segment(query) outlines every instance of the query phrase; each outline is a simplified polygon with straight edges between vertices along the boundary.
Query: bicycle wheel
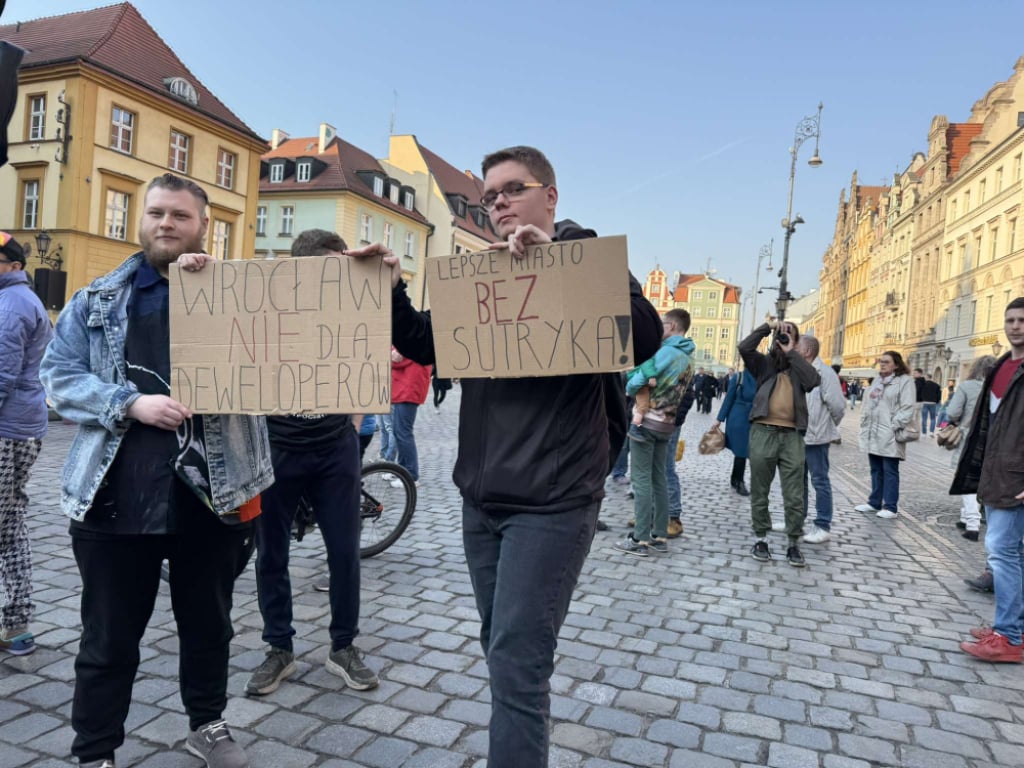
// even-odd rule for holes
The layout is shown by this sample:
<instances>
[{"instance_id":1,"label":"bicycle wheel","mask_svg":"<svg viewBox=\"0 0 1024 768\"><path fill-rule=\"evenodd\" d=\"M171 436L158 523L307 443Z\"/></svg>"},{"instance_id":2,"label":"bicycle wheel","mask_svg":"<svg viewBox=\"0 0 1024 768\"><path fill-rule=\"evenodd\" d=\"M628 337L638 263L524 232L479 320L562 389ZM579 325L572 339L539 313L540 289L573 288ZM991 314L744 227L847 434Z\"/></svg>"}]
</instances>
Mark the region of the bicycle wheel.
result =
<instances>
[{"instance_id":1,"label":"bicycle wheel","mask_svg":"<svg viewBox=\"0 0 1024 768\"><path fill-rule=\"evenodd\" d=\"M411 521L416 505L416 487L412 477L406 469L397 464L386 462L377 462L362 466L361 478L360 521L361 525L360 544L360 557L367 558L381 553L397 541Z\"/></svg>"}]
</instances>

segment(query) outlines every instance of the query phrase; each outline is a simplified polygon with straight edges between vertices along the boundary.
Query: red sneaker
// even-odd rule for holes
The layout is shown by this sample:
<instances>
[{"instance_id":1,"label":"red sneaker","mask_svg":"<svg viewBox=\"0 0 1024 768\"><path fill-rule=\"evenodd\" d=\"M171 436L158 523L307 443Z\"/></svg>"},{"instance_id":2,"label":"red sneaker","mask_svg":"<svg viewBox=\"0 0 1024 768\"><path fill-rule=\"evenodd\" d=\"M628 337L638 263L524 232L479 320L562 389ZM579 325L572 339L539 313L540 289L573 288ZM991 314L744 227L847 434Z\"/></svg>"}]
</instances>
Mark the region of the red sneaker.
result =
<instances>
[{"instance_id":1,"label":"red sneaker","mask_svg":"<svg viewBox=\"0 0 1024 768\"><path fill-rule=\"evenodd\" d=\"M983 626L969 629L969 634L973 637L979 640L983 639L993 634L994 630L988 626Z\"/></svg>"},{"instance_id":2,"label":"red sneaker","mask_svg":"<svg viewBox=\"0 0 1024 768\"><path fill-rule=\"evenodd\" d=\"M990 635L975 642L964 642L959 645L963 651L975 657L985 661L1001 663L1022 663L1022 645L1011 645L1005 637L993 631Z\"/></svg>"}]
</instances>

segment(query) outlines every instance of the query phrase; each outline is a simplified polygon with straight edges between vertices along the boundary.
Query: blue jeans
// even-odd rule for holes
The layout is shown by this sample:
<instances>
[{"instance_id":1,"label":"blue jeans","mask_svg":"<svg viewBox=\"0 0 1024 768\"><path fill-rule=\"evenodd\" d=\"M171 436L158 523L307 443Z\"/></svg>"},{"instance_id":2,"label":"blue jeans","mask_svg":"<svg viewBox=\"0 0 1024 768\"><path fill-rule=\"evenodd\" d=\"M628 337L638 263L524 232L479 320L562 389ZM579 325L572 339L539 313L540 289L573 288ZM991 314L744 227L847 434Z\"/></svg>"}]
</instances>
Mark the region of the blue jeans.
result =
<instances>
[{"instance_id":1,"label":"blue jeans","mask_svg":"<svg viewBox=\"0 0 1024 768\"><path fill-rule=\"evenodd\" d=\"M390 414L385 414L380 417L380 426L381 442L380 451L382 458L386 461L394 462L397 450L397 445L394 439L392 418Z\"/></svg>"},{"instance_id":2,"label":"blue jeans","mask_svg":"<svg viewBox=\"0 0 1024 768\"><path fill-rule=\"evenodd\" d=\"M937 411L937 403L922 403L921 417L922 421L921 431L922 435L928 434L930 430L933 434L935 430ZM930 420L930 429L928 425Z\"/></svg>"},{"instance_id":3,"label":"blue jeans","mask_svg":"<svg viewBox=\"0 0 1024 768\"><path fill-rule=\"evenodd\" d=\"M358 632L360 605L360 524L359 501L360 472L358 440L353 431L346 431L337 441L318 451L271 448L276 482L262 494L262 513L256 520L256 578L259 608L264 622L263 640L271 646L291 651L294 633L292 592L289 575L289 560L292 525L300 496L305 496L312 506L325 545L330 580L329 599L331 610L329 632L333 651L350 646Z\"/></svg>"},{"instance_id":4,"label":"blue jeans","mask_svg":"<svg viewBox=\"0 0 1024 768\"><path fill-rule=\"evenodd\" d=\"M1021 645L1024 628L1024 540L1024 504L1010 509L995 509L987 506L987 528L985 543L988 554L988 563L993 573L995 600L995 616L993 622L993 629L1008 639L1012 645Z\"/></svg>"},{"instance_id":5,"label":"blue jeans","mask_svg":"<svg viewBox=\"0 0 1024 768\"><path fill-rule=\"evenodd\" d=\"M666 539L668 519L668 496L665 470L668 441L670 433L659 432L642 427L631 426L627 437L631 443L632 463L631 476L635 497L635 526L632 538L639 541L650 541L652 537Z\"/></svg>"},{"instance_id":6,"label":"blue jeans","mask_svg":"<svg viewBox=\"0 0 1024 768\"><path fill-rule=\"evenodd\" d=\"M829 458L829 443L821 445L807 445L805 449L805 468L804 509L806 514L808 507L808 475L815 491L816 507L816 513L815 526L829 532L833 514L833 506L832 491L829 476L830 463Z\"/></svg>"},{"instance_id":7,"label":"blue jeans","mask_svg":"<svg viewBox=\"0 0 1024 768\"><path fill-rule=\"evenodd\" d=\"M418 454L414 436L414 425L418 408L417 403L393 403L392 408L392 422L394 433L394 442L397 447L397 462L409 472L415 482L419 480Z\"/></svg>"},{"instance_id":8,"label":"blue jeans","mask_svg":"<svg viewBox=\"0 0 1024 768\"><path fill-rule=\"evenodd\" d=\"M571 597L595 533L600 501L562 512L488 514L466 499L463 505L463 536L467 564L481 621L480 638L489 669L492 710L489 731L489 768L545 768L548 764L550 712L550 683L558 634L568 611Z\"/></svg>"},{"instance_id":9,"label":"blue jeans","mask_svg":"<svg viewBox=\"0 0 1024 768\"><path fill-rule=\"evenodd\" d=\"M893 512L898 512L899 488L899 459L892 457L885 457L869 454L869 460L871 480L871 491L868 501L869 505L875 509L887 509Z\"/></svg>"},{"instance_id":10,"label":"blue jeans","mask_svg":"<svg viewBox=\"0 0 1024 768\"><path fill-rule=\"evenodd\" d=\"M624 478L627 472L629 460L629 440L625 439L622 448L614 465L611 473L613 478Z\"/></svg>"},{"instance_id":11,"label":"blue jeans","mask_svg":"<svg viewBox=\"0 0 1024 768\"><path fill-rule=\"evenodd\" d=\"M670 434L667 444L665 467L667 491L668 495L668 515L670 519L678 521L681 517L681 491L679 478L676 471L675 453L681 430L681 425Z\"/></svg>"}]
</instances>

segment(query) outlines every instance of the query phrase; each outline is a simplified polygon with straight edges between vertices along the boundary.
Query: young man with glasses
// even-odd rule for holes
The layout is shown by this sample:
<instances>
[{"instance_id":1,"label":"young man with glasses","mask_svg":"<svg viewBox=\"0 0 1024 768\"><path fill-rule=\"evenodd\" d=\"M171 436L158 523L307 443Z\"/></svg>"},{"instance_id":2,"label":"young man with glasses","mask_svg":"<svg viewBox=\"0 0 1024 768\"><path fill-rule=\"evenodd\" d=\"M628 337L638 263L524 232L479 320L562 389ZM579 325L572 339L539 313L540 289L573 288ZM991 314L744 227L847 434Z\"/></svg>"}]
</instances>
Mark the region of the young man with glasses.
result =
<instances>
[{"instance_id":1,"label":"young man with glasses","mask_svg":"<svg viewBox=\"0 0 1024 768\"><path fill-rule=\"evenodd\" d=\"M25 655L35 650L34 637L28 628L34 607L31 601L31 549L26 523L28 500L25 490L30 471L38 456L48 423L45 394L39 379L39 364L53 333L50 320L25 271L25 255L19 243L8 233L0 231L0 543L0 590L7 598L0 608L0 651L16 655Z\"/></svg>"},{"instance_id":2,"label":"young man with glasses","mask_svg":"<svg viewBox=\"0 0 1024 768\"><path fill-rule=\"evenodd\" d=\"M619 374L583 375L509 379L462 379L459 448L453 477L463 496L463 535L467 562L481 619L481 641L489 667L492 708L488 765L492 768L541 768L547 764L549 742L550 686L557 637L594 534L606 477L621 445L610 445L609 428L625 434L626 411L607 404L622 398ZM483 160L484 190L481 202L502 242L495 245L521 258L530 245L596 236L568 221L554 223L558 196L553 169L540 150L514 146L489 155ZM382 254L393 271L393 342L402 354L422 364L435 363L430 313L416 312L408 298L396 256L378 243L348 254L358 257ZM663 334L660 319L633 276L621 275L630 287L634 360L646 360L656 354Z\"/></svg>"}]
</instances>

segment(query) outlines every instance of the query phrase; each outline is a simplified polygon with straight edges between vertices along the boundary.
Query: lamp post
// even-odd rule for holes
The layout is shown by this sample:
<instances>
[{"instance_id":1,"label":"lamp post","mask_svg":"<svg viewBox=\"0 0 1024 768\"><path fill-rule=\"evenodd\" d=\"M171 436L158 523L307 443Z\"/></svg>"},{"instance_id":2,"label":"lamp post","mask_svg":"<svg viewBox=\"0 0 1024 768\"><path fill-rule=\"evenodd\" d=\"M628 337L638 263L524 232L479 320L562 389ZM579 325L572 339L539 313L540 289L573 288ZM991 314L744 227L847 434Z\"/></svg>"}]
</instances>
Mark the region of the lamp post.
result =
<instances>
[{"instance_id":1,"label":"lamp post","mask_svg":"<svg viewBox=\"0 0 1024 768\"><path fill-rule=\"evenodd\" d=\"M757 325L757 296L759 292L759 278L762 262L767 256L768 262L767 271L771 272L773 269L771 262L773 247L773 237L769 243L761 246L759 252L755 274L755 281L753 295L751 322L751 332Z\"/></svg>"},{"instance_id":2,"label":"lamp post","mask_svg":"<svg viewBox=\"0 0 1024 768\"><path fill-rule=\"evenodd\" d=\"M797 157L800 146L808 139L813 137L815 141L814 154L807 164L814 168L823 164L818 152L820 137L820 121L823 104L819 103L816 115L806 117L797 124L795 132L794 143L790 149L791 161L787 210L786 216L781 222L785 233L782 265L779 274L779 294L777 302L777 317L780 322L784 320L785 310L790 298L788 291L788 264L790 240L797 224L805 223L798 213L794 219L792 214L794 186Z\"/></svg>"},{"instance_id":3,"label":"lamp post","mask_svg":"<svg viewBox=\"0 0 1024 768\"><path fill-rule=\"evenodd\" d=\"M1003 347L1001 343L997 339L991 346L992 352L995 357L1000 357Z\"/></svg>"},{"instance_id":4,"label":"lamp post","mask_svg":"<svg viewBox=\"0 0 1024 768\"><path fill-rule=\"evenodd\" d=\"M48 232L44 230L35 236L37 252L37 258L45 265L57 271L61 270L63 260L61 255L62 247L58 245L52 257L48 255L52 239Z\"/></svg>"}]
</instances>

